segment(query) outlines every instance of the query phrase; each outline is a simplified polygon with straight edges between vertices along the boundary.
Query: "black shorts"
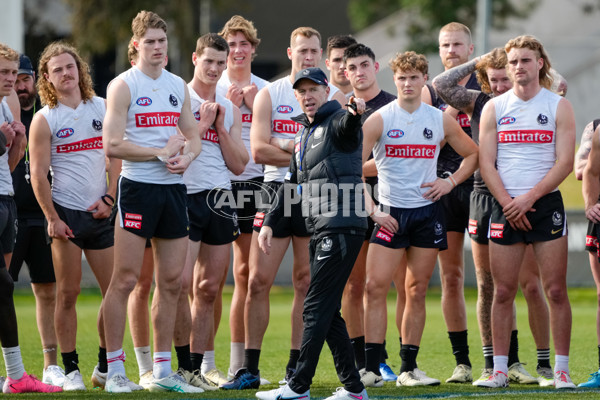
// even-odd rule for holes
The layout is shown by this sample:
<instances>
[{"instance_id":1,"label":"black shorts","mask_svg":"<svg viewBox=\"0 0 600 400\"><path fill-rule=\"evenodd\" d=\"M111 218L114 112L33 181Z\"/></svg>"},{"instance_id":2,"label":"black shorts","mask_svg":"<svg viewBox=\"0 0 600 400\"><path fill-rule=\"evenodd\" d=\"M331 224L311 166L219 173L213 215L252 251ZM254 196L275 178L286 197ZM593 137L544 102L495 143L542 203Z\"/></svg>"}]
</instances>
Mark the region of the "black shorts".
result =
<instances>
[{"instance_id":1,"label":"black shorts","mask_svg":"<svg viewBox=\"0 0 600 400\"><path fill-rule=\"evenodd\" d=\"M14 249L17 231L16 225L17 223L17 214L15 202L11 196L5 195L0 195L0 243L2 254L12 253Z\"/></svg>"},{"instance_id":2,"label":"black shorts","mask_svg":"<svg viewBox=\"0 0 600 400\"><path fill-rule=\"evenodd\" d=\"M51 247L47 240L47 235L43 218L39 219L18 219L18 227L15 247L12 256L9 272L14 281L18 281L19 274L24 262L28 266L30 278L32 283L55 283L55 278L52 260Z\"/></svg>"},{"instance_id":3,"label":"black shorts","mask_svg":"<svg viewBox=\"0 0 600 400\"><path fill-rule=\"evenodd\" d=\"M111 223L111 218L99 219L94 219L92 212L68 209L54 202L54 206L60 219L66 223L75 237L68 239L82 249L99 250L108 248L114 246L114 227ZM47 222L45 222L45 230L47 236ZM48 237L47 237L50 244L53 238Z\"/></svg>"},{"instance_id":4,"label":"black shorts","mask_svg":"<svg viewBox=\"0 0 600 400\"><path fill-rule=\"evenodd\" d=\"M187 195L188 199L188 212L190 228L189 233L190 240L197 242L201 241L211 245L221 245L231 243L239 236L240 232L238 225L236 211L230 206L232 197L232 192L228 190L217 189Z\"/></svg>"},{"instance_id":5,"label":"black shorts","mask_svg":"<svg viewBox=\"0 0 600 400\"><path fill-rule=\"evenodd\" d=\"M291 205L291 215L284 215L273 228L273 237L282 238L293 236L304 237L312 236L307 230L305 219L302 215L302 210L301 203L298 202ZM265 182L261 191L261 204L258 205L256 214L254 219L253 226L254 231L259 232L263 224L264 218L275 198L278 190L282 183L278 182Z\"/></svg>"},{"instance_id":6,"label":"black shorts","mask_svg":"<svg viewBox=\"0 0 600 400\"><path fill-rule=\"evenodd\" d=\"M398 221L399 228L396 233L392 233L377 224L370 240L370 243L380 244L385 247L395 249L411 247L411 246L425 248L437 248L444 251L447 247L447 239L444 218L441 205L437 202L426 206L411 209L405 208L385 207L379 206L387 212Z\"/></svg>"},{"instance_id":7,"label":"black shorts","mask_svg":"<svg viewBox=\"0 0 600 400\"><path fill-rule=\"evenodd\" d=\"M588 252L596 254L600 259L600 249L599 242L598 237L599 239L599 234L600 224L596 224L588 220L588 225L586 237L585 248Z\"/></svg>"},{"instance_id":8,"label":"black shorts","mask_svg":"<svg viewBox=\"0 0 600 400\"><path fill-rule=\"evenodd\" d=\"M559 191L555 191L544 196L536 201L532 207L537 211L525 214L532 227L532 231L520 231L512 229L505 217L501 207L498 202L494 199L492 209L492 213L490 223L489 239L496 243L503 245L509 245L517 243L524 243L529 244L535 242L550 241L567 235L567 224L562 197Z\"/></svg>"},{"instance_id":9,"label":"black shorts","mask_svg":"<svg viewBox=\"0 0 600 400\"><path fill-rule=\"evenodd\" d=\"M124 229L137 235L148 239L154 237L165 239L174 239L188 236L189 225L187 211L187 196L185 184L176 184L162 185L136 182L121 176L119 180L119 194L117 199L119 224Z\"/></svg>"},{"instance_id":10,"label":"black shorts","mask_svg":"<svg viewBox=\"0 0 600 400\"><path fill-rule=\"evenodd\" d=\"M489 233L489 226L494 200L493 196L483 193L474 190L471 194L468 230L471 239L479 244L486 245L489 243L488 235Z\"/></svg>"},{"instance_id":11,"label":"black shorts","mask_svg":"<svg viewBox=\"0 0 600 400\"><path fill-rule=\"evenodd\" d=\"M235 200L239 228L242 233L251 234L253 230L253 224L261 194L261 190L263 181L263 177L257 177L249 180L241 181L231 181L232 188L231 191Z\"/></svg>"},{"instance_id":12,"label":"black shorts","mask_svg":"<svg viewBox=\"0 0 600 400\"><path fill-rule=\"evenodd\" d=\"M473 189L472 185L459 185L451 190L451 191L440 199L441 204L446 222L446 230L454 232L464 233L467 228L469 219L469 214L470 196Z\"/></svg>"}]
</instances>

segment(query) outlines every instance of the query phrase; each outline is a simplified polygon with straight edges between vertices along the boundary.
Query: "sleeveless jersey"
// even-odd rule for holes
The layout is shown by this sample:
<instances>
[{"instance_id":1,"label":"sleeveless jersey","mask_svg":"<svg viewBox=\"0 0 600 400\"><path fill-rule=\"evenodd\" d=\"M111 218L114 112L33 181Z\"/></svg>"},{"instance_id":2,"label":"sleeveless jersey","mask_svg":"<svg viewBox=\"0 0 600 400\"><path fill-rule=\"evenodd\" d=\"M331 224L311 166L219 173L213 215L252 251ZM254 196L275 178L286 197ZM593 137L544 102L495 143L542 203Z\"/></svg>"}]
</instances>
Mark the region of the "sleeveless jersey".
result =
<instances>
[{"instance_id":1,"label":"sleeveless jersey","mask_svg":"<svg viewBox=\"0 0 600 400\"><path fill-rule=\"evenodd\" d=\"M7 195L14 196L14 191L12 179L8 162L8 154L10 146L11 145L7 144L6 152L0 157L0 195ZM0 103L0 125L4 122L11 123L14 119L12 113L7 103L6 97L4 97Z\"/></svg>"},{"instance_id":2,"label":"sleeveless jersey","mask_svg":"<svg viewBox=\"0 0 600 400\"><path fill-rule=\"evenodd\" d=\"M135 67L117 76L128 85L131 97L127 118L125 138L138 146L147 147L164 148L170 136L177 134L177 126L185 96L186 84L181 78L163 69L160 78L153 79ZM146 161L133 161L123 160L121 175L136 182L160 184L174 184L183 183L182 175L169 173L164 163L158 160Z\"/></svg>"},{"instance_id":3,"label":"sleeveless jersey","mask_svg":"<svg viewBox=\"0 0 600 400\"><path fill-rule=\"evenodd\" d=\"M242 129L241 136L250 158L243 173L239 175L236 175L230 172L230 180L235 181L248 180L254 178L263 176L263 168L262 164L256 164L253 159L251 152L250 137L250 129L252 121L252 109L251 111L243 101L239 109L242 115ZM226 96L228 89L231 85L231 82L226 71L225 71L218 82L217 87L217 93L223 97ZM251 83L255 84L259 90L266 86L269 82L251 74Z\"/></svg>"},{"instance_id":4,"label":"sleeveless jersey","mask_svg":"<svg viewBox=\"0 0 600 400\"><path fill-rule=\"evenodd\" d=\"M215 188L231 189L231 183L229 175L229 171L225 163L221 150L219 142L219 137L213 125L202 135L202 149L199 155L186 170L183 176L187 189L188 195ZM215 101L225 107L225 116L224 125L226 130L229 130L233 124L233 104L227 99L216 93ZM193 114L197 121L200 121L200 107L205 100L200 97L189 84L188 86L190 97L191 109Z\"/></svg>"},{"instance_id":5,"label":"sleeveless jersey","mask_svg":"<svg viewBox=\"0 0 600 400\"><path fill-rule=\"evenodd\" d=\"M51 133L51 158L50 163L53 171L52 200L64 207L75 210L84 211L106 193L107 184L105 155L102 143L102 134L103 122L106 111L104 99L98 97L94 97L85 103L83 101L74 109L59 102L57 106L53 108L46 106L38 112L46 119Z\"/></svg>"},{"instance_id":6,"label":"sleeveless jersey","mask_svg":"<svg viewBox=\"0 0 600 400\"><path fill-rule=\"evenodd\" d=\"M303 128L301 125L290 119L303 113L301 108L295 97L293 86L288 76L266 85L266 87L271 97L272 109L271 119L272 123L271 128L272 136L276 138L289 139L293 140L297 132ZM283 182L289 166L279 167L268 165L264 165L264 182ZM330 96L333 91L334 86L329 83L330 91Z\"/></svg>"},{"instance_id":7,"label":"sleeveless jersey","mask_svg":"<svg viewBox=\"0 0 600 400\"><path fill-rule=\"evenodd\" d=\"M378 110L383 120L383 128L381 136L374 146L373 153L377 167L379 180L378 189L379 201L385 205L400 208L416 208L432 204L430 200L424 199L423 194L430 188L420 188L421 184L435 181L437 177L436 172L436 167L440 149L439 143L444 139L443 118L441 111L424 103L412 114L400 107L396 100Z\"/></svg>"},{"instance_id":8,"label":"sleeveless jersey","mask_svg":"<svg viewBox=\"0 0 600 400\"><path fill-rule=\"evenodd\" d=\"M556 162L556 111L561 97L546 89L542 88L538 94L530 100L524 101L515 95L512 89L504 94L493 99L496 113L496 123L498 147L497 154L497 168L505 188L512 198L527 192L543 179Z\"/></svg>"}]
</instances>

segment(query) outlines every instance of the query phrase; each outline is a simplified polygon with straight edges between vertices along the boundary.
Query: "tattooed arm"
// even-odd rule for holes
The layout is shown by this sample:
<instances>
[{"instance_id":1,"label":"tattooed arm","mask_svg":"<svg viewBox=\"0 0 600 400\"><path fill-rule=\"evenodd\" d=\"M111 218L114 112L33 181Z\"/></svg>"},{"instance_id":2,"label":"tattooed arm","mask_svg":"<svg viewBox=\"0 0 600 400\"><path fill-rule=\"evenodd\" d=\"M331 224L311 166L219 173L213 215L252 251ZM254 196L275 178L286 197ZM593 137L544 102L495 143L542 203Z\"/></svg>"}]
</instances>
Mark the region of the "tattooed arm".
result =
<instances>
[{"instance_id":1,"label":"tattooed arm","mask_svg":"<svg viewBox=\"0 0 600 400\"><path fill-rule=\"evenodd\" d=\"M594 131L593 128L593 121L586 125L583 131L579 148L575 156L575 175L577 180L582 180L583 171L587 163L588 158L590 151L592 143L592 139Z\"/></svg>"},{"instance_id":2,"label":"tattooed arm","mask_svg":"<svg viewBox=\"0 0 600 400\"><path fill-rule=\"evenodd\" d=\"M471 90L459 84L460 81L474 72L479 58L476 58L468 62L450 69L437 76L432 83L437 92L447 104L465 113L471 117L476 99L481 91Z\"/></svg>"}]
</instances>

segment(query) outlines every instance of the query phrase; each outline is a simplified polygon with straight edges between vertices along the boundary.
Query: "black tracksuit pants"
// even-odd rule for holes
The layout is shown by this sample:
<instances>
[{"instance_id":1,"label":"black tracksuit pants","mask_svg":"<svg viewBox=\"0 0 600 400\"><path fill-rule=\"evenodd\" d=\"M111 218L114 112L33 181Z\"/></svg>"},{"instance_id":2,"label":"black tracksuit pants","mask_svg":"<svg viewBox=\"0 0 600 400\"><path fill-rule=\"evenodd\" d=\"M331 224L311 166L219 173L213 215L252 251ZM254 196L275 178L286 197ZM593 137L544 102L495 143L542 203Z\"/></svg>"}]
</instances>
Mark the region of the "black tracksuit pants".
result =
<instances>
[{"instance_id":1,"label":"black tracksuit pants","mask_svg":"<svg viewBox=\"0 0 600 400\"><path fill-rule=\"evenodd\" d=\"M311 239L309 250L311 281L305 301L303 314L304 328L300 353L296 371L288 384L294 392L303 393L310 388L325 339L332 353L337 373L346 390L355 393L361 392L364 388L355 365L353 349L347 331L345 322L340 313L342 293L364 240L364 231L358 230L346 233L315 233Z\"/></svg>"}]
</instances>

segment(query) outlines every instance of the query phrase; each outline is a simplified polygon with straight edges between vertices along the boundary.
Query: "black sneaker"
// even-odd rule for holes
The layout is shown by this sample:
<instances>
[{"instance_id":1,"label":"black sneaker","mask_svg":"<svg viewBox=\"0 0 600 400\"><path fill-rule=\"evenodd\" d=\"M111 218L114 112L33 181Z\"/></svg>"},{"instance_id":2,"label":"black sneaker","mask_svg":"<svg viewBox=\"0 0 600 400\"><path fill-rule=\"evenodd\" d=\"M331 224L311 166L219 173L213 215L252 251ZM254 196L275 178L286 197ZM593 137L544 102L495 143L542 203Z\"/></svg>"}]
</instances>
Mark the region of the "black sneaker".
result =
<instances>
[{"instance_id":1,"label":"black sneaker","mask_svg":"<svg viewBox=\"0 0 600 400\"><path fill-rule=\"evenodd\" d=\"M258 374L255 375L251 373L245 368L240 368L236 373L233 379L226 383L220 386L221 389L230 390L257 389L260 385L260 375Z\"/></svg>"}]
</instances>

